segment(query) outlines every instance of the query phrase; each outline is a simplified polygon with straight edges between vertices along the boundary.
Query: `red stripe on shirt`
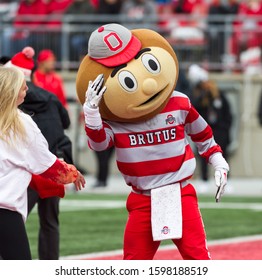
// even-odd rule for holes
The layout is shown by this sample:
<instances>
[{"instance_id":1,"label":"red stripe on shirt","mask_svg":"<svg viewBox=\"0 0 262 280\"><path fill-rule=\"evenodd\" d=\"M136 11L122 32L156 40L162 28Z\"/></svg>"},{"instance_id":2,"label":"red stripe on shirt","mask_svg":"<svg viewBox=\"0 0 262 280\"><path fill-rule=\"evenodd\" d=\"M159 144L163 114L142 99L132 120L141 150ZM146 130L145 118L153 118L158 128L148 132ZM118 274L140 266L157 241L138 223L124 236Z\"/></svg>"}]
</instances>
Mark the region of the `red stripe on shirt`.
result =
<instances>
[{"instance_id":1,"label":"red stripe on shirt","mask_svg":"<svg viewBox=\"0 0 262 280\"><path fill-rule=\"evenodd\" d=\"M211 139L213 136L212 130L210 126L208 125L205 129L200 132L196 134L190 134L189 136L191 137L192 141L197 142L205 142L207 140Z\"/></svg>"},{"instance_id":2,"label":"red stripe on shirt","mask_svg":"<svg viewBox=\"0 0 262 280\"><path fill-rule=\"evenodd\" d=\"M98 129L100 130L95 130L90 128L86 126L85 125L85 130L88 137L93 141L97 143L100 143L106 140L106 133L104 129L105 128Z\"/></svg>"},{"instance_id":3,"label":"red stripe on shirt","mask_svg":"<svg viewBox=\"0 0 262 280\"><path fill-rule=\"evenodd\" d=\"M156 160L139 162L131 163L126 163L117 161L117 164L120 171L124 174L128 176L138 176L136 177L164 174L171 172L175 172L179 170L184 162L190 159L194 158L194 155L189 144L185 148L185 153L182 155L169 158Z\"/></svg>"},{"instance_id":4,"label":"red stripe on shirt","mask_svg":"<svg viewBox=\"0 0 262 280\"><path fill-rule=\"evenodd\" d=\"M161 113L165 113L177 110L182 110L189 111L191 106L188 98L180 96L173 96L173 98L172 96L164 109L163 109Z\"/></svg>"},{"instance_id":5,"label":"red stripe on shirt","mask_svg":"<svg viewBox=\"0 0 262 280\"><path fill-rule=\"evenodd\" d=\"M190 110L186 118L185 123L191 123L198 119L199 115L199 114L193 106L190 108Z\"/></svg>"},{"instance_id":6,"label":"red stripe on shirt","mask_svg":"<svg viewBox=\"0 0 262 280\"><path fill-rule=\"evenodd\" d=\"M209 157L213 154L219 152L223 153L223 152L220 146L218 145L216 145L212 147L208 149L209 150L201 155L201 156L207 160L208 162Z\"/></svg>"}]
</instances>

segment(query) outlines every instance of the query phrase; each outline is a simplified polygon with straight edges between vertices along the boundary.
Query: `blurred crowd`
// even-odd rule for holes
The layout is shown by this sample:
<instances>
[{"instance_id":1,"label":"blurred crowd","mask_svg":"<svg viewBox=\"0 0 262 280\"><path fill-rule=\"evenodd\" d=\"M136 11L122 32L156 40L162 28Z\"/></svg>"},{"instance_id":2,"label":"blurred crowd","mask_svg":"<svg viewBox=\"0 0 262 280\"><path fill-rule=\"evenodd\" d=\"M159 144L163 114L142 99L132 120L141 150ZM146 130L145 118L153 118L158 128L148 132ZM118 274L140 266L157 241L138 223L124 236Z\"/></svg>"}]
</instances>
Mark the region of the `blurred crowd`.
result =
<instances>
[{"instance_id":1,"label":"blurred crowd","mask_svg":"<svg viewBox=\"0 0 262 280\"><path fill-rule=\"evenodd\" d=\"M99 25L114 21L118 21L123 24L135 24L144 28L155 29L167 38L173 46L180 46L191 51L197 46L202 47L205 53L202 58L215 63L229 62L246 64L260 59L260 50L262 43L261 29L262 25L262 0L256 0L147 0L26 0L3 0L0 4L0 14L6 16L5 24L1 35L0 55L12 55L28 44L33 46L37 52L45 48L51 48L56 54L58 61L62 61L61 47L64 43L61 33L65 22L70 24L68 45L70 61L79 61L85 55L88 36L93 29L92 23Z\"/></svg>"},{"instance_id":2,"label":"blurred crowd","mask_svg":"<svg viewBox=\"0 0 262 280\"><path fill-rule=\"evenodd\" d=\"M216 65L228 64L241 66L238 71L249 69L256 73L261 64L262 30L262 0L123 0L1 0L0 5L0 65L9 63L30 71L30 82L33 86L55 95L61 107L68 115L68 125L64 126L63 130L69 128L70 122L69 102L77 102L68 99L62 78L57 72L57 64L65 59L62 49L66 44L67 56L72 61L80 62L86 53L89 37L92 31L99 26L111 22L116 22L134 27L150 28L154 29L167 38L175 50L178 56L182 54L191 55L197 48L205 51L198 63L207 66L206 60ZM229 147L232 141L231 134L234 117L230 103L227 99L226 94L210 77L211 68L205 67L205 69L194 63L192 56L188 56L190 63L184 70L181 66L176 89L188 95L193 105L204 118L212 128L216 141L223 149L225 157L228 161ZM110 162L114 153L114 148L101 152L95 152L96 164L96 170L94 188L107 186L110 173ZM47 218L53 222L54 234L51 238L52 245L56 250L49 257L39 249L39 257L45 259L58 259L59 244L58 201L53 201L57 211ZM199 159L201 164L200 177L204 184L209 180L208 165L205 160ZM26 46L33 46L33 53L30 59L31 63L36 53L36 63L27 64L28 57L24 60ZM258 115L260 125L262 125L262 92L261 95ZM79 126L83 125L83 115L78 112ZM65 159L65 153L57 149L55 153ZM84 174L88 174L87 169L77 167ZM67 42L62 35L64 31L67 35ZM47 220L45 216L40 214L40 219ZM55 136L52 128L50 135ZM73 162L71 153L69 162ZM50 208L49 204L42 207ZM183 56L178 59L183 62ZM220 66L215 70L221 70ZM75 164L78 165L78 157Z\"/></svg>"}]
</instances>

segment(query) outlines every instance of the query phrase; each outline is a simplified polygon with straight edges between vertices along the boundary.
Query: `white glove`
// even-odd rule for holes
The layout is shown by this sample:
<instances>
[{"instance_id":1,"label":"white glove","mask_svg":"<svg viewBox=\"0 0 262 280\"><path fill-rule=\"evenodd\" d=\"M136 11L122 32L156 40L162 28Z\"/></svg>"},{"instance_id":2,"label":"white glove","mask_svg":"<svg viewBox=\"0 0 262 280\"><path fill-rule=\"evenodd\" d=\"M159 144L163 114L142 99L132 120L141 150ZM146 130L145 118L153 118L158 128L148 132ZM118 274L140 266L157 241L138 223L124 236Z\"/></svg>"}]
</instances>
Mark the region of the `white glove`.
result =
<instances>
[{"instance_id":1,"label":"white glove","mask_svg":"<svg viewBox=\"0 0 262 280\"><path fill-rule=\"evenodd\" d=\"M83 109L85 117L85 124L92 129L100 129L102 126L102 121L98 106L106 89L105 85L101 90L104 81L104 77L103 74L99 74L101 75L98 75L94 82L90 81L89 82L88 88L86 92L86 99L84 104L83 105Z\"/></svg>"},{"instance_id":2,"label":"white glove","mask_svg":"<svg viewBox=\"0 0 262 280\"><path fill-rule=\"evenodd\" d=\"M89 82L88 88L86 92L86 100L84 106L86 105L87 106L94 109L98 108L99 103L106 89L105 85L102 89L102 87L104 80L104 76L105 75L101 74L99 75L98 75L94 82L90 81Z\"/></svg>"},{"instance_id":3,"label":"white glove","mask_svg":"<svg viewBox=\"0 0 262 280\"><path fill-rule=\"evenodd\" d=\"M228 171L226 169L222 168L220 169L215 170L215 183L218 188L217 190L216 197L215 195L216 202L219 202L225 190L225 188L227 184L227 175Z\"/></svg>"},{"instance_id":4,"label":"white glove","mask_svg":"<svg viewBox=\"0 0 262 280\"><path fill-rule=\"evenodd\" d=\"M216 198L216 202L219 202L223 193L224 193L226 185L227 185L227 176L229 169L229 168L228 164L224 158L221 153L215 153L210 157L209 161L214 168L215 170L215 176L214 174L215 179L215 183L218 189L215 198Z\"/></svg>"}]
</instances>

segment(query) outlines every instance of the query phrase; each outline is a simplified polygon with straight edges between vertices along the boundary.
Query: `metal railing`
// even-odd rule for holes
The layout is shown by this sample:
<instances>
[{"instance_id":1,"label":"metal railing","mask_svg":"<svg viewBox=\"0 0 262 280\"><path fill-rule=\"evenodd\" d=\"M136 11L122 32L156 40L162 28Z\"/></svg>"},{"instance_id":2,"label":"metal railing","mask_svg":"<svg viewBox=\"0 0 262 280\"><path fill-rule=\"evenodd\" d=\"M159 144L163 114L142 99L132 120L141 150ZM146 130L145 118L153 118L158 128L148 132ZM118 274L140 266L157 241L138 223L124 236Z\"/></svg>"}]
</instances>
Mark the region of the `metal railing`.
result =
<instances>
[{"instance_id":1,"label":"metal railing","mask_svg":"<svg viewBox=\"0 0 262 280\"><path fill-rule=\"evenodd\" d=\"M256 24L262 22L262 18L255 16L251 18L238 17L234 16L202 16L200 19L199 16L169 15L154 17L149 17L136 21L128 19L126 15L92 15L53 15L48 17L36 16L26 16L16 17L15 20L26 23L26 25L14 25L14 18L11 18L6 15L0 15L0 55L4 55L11 56L15 53L20 51L24 46L29 45L35 48L36 53L44 48L49 48L53 50L57 56L58 66L61 70L73 70L77 69L82 58L87 52L87 46L89 37L92 31L104 23L113 22L121 23L130 29L141 28L148 28L157 31L167 39L175 50L180 62L180 67L185 68L192 63L203 64L211 70L241 70L242 66L239 60L240 51L233 56L231 49L232 38L236 39L233 35L240 34L248 36L252 31L258 39L262 33L262 25ZM233 23L237 20L247 27L233 27ZM241 51L245 50L245 42L241 46ZM252 24L258 27L251 29ZM37 21L38 25L32 24Z\"/></svg>"}]
</instances>

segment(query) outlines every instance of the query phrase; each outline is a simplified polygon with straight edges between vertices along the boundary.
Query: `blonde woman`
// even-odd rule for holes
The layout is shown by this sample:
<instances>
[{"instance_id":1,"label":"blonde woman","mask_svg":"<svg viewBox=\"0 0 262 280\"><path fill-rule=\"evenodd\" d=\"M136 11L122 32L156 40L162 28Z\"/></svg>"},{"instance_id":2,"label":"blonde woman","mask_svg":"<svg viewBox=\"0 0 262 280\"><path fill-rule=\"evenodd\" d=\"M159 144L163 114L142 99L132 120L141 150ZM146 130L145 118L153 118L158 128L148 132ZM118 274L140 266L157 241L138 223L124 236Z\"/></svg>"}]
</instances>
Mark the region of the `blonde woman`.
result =
<instances>
[{"instance_id":1,"label":"blonde woman","mask_svg":"<svg viewBox=\"0 0 262 280\"><path fill-rule=\"evenodd\" d=\"M40 175L45 178L48 178L59 184L63 184L74 183L77 190L83 189L85 182L84 177L75 167L57 159L57 157L49 151L47 142L35 123L30 117L19 110L18 106L22 104L26 95L27 87L24 75L21 71L13 67L9 68L0 67L0 171L0 258L5 259L31 259L30 249L24 223L27 216L27 189L33 174ZM49 192L51 196L55 194L53 191L44 190L45 194Z\"/></svg>"}]
</instances>

